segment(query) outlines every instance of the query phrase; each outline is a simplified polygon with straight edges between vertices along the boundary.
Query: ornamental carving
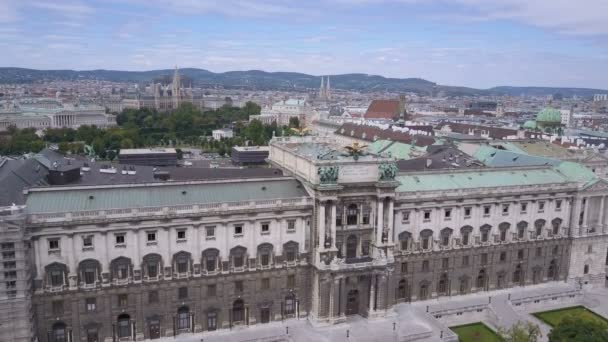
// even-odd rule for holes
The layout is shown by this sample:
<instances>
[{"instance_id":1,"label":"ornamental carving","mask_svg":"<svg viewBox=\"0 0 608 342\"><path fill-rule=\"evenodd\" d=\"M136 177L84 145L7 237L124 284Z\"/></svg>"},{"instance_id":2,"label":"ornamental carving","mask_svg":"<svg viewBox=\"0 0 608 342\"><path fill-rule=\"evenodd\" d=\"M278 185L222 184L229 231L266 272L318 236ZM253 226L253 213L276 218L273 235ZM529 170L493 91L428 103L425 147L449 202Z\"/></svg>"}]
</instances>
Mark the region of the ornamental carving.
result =
<instances>
[{"instance_id":1,"label":"ornamental carving","mask_svg":"<svg viewBox=\"0 0 608 342\"><path fill-rule=\"evenodd\" d=\"M386 164L381 164L378 166L379 174L379 180L382 181L390 181L394 180L397 173L397 166L393 163L388 163Z\"/></svg>"},{"instance_id":2,"label":"ornamental carving","mask_svg":"<svg viewBox=\"0 0 608 342\"><path fill-rule=\"evenodd\" d=\"M336 184L338 179L338 170L339 170L338 166L326 166L324 167L319 167L318 172L319 177L321 185L322 184Z\"/></svg>"}]
</instances>

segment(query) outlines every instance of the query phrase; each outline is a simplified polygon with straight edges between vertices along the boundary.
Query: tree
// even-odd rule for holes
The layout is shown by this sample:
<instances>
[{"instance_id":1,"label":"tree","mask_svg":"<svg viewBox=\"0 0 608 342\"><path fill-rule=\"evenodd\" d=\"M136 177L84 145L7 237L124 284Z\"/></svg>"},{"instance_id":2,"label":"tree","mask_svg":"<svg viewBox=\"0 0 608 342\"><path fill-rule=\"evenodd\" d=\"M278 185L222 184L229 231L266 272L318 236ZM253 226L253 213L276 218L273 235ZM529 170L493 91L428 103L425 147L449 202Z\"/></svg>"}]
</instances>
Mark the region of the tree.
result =
<instances>
[{"instance_id":1,"label":"tree","mask_svg":"<svg viewBox=\"0 0 608 342\"><path fill-rule=\"evenodd\" d=\"M290 117L289 119L289 123L288 127L291 128L300 128L300 122L298 117Z\"/></svg>"},{"instance_id":2,"label":"tree","mask_svg":"<svg viewBox=\"0 0 608 342\"><path fill-rule=\"evenodd\" d=\"M257 104L253 102L249 101L248 100L243 108L243 109L247 116L248 117L252 115L259 115L261 112L261 107Z\"/></svg>"},{"instance_id":3,"label":"tree","mask_svg":"<svg viewBox=\"0 0 608 342\"><path fill-rule=\"evenodd\" d=\"M551 330L551 331L548 335L549 342L581 342L604 341L608 341L608 325L599 321L578 318L573 316L567 316L561 320L559 324Z\"/></svg>"},{"instance_id":4,"label":"tree","mask_svg":"<svg viewBox=\"0 0 608 342\"><path fill-rule=\"evenodd\" d=\"M525 322L519 321L508 329L502 329L502 328L498 330L499 335L507 342L535 342L539 340L542 335L539 327L531 322Z\"/></svg>"}]
</instances>

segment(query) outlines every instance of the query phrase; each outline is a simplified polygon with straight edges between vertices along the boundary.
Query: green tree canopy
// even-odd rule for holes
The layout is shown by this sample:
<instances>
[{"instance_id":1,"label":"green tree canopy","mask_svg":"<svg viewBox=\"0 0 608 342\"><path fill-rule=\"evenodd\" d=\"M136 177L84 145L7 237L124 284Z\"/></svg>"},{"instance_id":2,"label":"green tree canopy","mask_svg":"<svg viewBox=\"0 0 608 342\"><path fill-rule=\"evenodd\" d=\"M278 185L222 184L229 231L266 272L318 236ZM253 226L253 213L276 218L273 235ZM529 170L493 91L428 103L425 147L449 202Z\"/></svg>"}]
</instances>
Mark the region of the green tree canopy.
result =
<instances>
[{"instance_id":1,"label":"green tree canopy","mask_svg":"<svg viewBox=\"0 0 608 342\"><path fill-rule=\"evenodd\" d=\"M578 318L573 316L567 316L555 327L552 330L548 335L549 342L583 342L608 341L608 325L600 322L591 320Z\"/></svg>"},{"instance_id":2,"label":"green tree canopy","mask_svg":"<svg viewBox=\"0 0 608 342\"><path fill-rule=\"evenodd\" d=\"M542 335L539 326L529 322L525 322L519 321L508 329L498 329L499 334L505 342L535 342L539 340Z\"/></svg>"}]
</instances>

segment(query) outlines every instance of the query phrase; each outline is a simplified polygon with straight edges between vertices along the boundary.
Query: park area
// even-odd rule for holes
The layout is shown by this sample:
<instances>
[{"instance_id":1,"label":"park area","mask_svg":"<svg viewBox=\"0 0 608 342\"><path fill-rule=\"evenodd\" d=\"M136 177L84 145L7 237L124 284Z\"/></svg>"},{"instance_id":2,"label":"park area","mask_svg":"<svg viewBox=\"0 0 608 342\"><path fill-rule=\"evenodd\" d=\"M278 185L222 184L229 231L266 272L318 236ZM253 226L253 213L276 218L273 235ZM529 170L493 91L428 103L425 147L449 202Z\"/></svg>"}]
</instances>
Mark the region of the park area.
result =
<instances>
[{"instance_id":1,"label":"park area","mask_svg":"<svg viewBox=\"0 0 608 342\"><path fill-rule=\"evenodd\" d=\"M582 306L576 306L572 307L560 309L541 312L533 313L534 316L543 322L553 327L554 327L564 318L568 316L573 316L584 320L595 321L601 323L608 324L608 320L599 315L592 311Z\"/></svg>"},{"instance_id":2,"label":"park area","mask_svg":"<svg viewBox=\"0 0 608 342\"><path fill-rule=\"evenodd\" d=\"M455 332L458 336L460 342L501 342L502 340L499 335L492 330L487 326L480 322L470 324L450 327L451 330Z\"/></svg>"}]
</instances>

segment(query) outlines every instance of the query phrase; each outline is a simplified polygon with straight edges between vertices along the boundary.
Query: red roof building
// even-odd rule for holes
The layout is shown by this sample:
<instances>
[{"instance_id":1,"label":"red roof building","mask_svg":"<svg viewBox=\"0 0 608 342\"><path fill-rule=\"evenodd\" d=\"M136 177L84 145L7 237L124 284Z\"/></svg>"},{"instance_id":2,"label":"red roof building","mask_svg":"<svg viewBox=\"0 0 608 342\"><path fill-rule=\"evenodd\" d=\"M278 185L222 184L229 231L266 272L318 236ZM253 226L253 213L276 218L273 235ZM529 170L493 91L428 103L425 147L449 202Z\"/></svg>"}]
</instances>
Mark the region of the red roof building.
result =
<instances>
[{"instance_id":1,"label":"red roof building","mask_svg":"<svg viewBox=\"0 0 608 342\"><path fill-rule=\"evenodd\" d=\"M364 116L365 119L370 120L397 120L400 114L404 108L404 103L398 100L373 100L369 106Z\"/></svg>"}]
</instances>

